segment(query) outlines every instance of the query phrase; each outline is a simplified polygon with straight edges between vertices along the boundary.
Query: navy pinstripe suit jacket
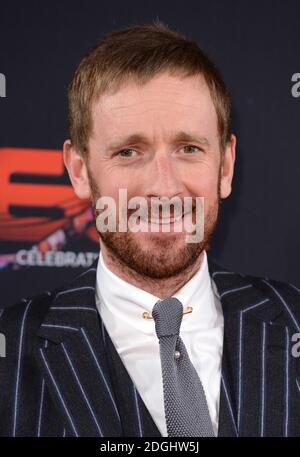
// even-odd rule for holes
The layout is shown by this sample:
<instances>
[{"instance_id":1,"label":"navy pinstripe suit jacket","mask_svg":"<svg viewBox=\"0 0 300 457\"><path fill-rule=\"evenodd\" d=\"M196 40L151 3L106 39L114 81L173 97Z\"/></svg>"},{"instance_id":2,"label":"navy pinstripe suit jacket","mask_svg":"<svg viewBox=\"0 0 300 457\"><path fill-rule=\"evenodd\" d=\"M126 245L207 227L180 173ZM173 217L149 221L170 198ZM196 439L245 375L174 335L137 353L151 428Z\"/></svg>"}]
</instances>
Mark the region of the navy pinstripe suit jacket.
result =
<instances>
[{"instance_id":1,"label":"navy pinstripe suit jacket","mask_svg":"<svg viewBox=\"0 0 300 457\"><path fill-rule=\"evenodd\" d=\"M3 310L0 320L0 332L6 336L6 358L0 358L0 436L132 436L155 437L161 435L126 370L97 312L95 302L96 260L91 268L64 287L25 299ZM220 390L219 436L300 436L300 358L292 355L292 334L300 332L300 291L293 285L273 280L235 273L217 265L208 255L209 271L215 282L220 295L224 316L224 339L222 363L222 378Z\"/></svg>"}]
</instances>

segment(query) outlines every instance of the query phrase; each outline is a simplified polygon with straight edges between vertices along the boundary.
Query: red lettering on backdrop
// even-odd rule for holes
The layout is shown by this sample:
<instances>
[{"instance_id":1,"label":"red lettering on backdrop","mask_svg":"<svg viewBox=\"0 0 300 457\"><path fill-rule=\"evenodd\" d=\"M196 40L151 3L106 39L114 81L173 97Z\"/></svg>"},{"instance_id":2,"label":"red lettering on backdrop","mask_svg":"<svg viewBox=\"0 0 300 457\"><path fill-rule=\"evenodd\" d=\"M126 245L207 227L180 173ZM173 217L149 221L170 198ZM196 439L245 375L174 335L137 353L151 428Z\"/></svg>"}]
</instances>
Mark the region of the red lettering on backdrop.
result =
<instances>
[{"instance_id":1,"label":"red lettering on backdrop","mask_svg":"<svg viewBox=\"0 0 300 457\"><path fill-rule=\"evenodd\" d=\"M29 182L11 182L12 175L23 174L51 177L62 177L64 173L64 167L62 151L58 150L17 148L0 148L0 239L10 241L21 241L36 242L48 236L60 228L66 227L70 223L75 220L80 221L84 216L85 212L90 206L89 201L78 199L73 190L71 184L57 184ZM55 207L62 210L62 217L58 219L52 219L48 217L16 216L10 211L13 205L21 208L38 207L48 209ZM98 236L94 226L88 228L84 233L94 241L98 241Z\"/></svg>"}]
</instances>

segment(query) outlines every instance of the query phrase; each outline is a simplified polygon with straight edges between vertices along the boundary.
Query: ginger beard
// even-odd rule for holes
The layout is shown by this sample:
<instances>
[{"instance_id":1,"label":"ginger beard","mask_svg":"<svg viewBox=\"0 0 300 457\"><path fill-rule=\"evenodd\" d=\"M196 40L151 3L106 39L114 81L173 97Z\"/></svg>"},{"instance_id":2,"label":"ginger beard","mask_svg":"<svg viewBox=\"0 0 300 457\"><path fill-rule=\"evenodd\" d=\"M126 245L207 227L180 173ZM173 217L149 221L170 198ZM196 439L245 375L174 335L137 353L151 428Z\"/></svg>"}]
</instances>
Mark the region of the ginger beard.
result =
<instances>
[{"instance_id":1,"label":"ginger beard","mask_svg":"<svg viewBox=\"0 0 300 457\"><path fill-rule=\"evenodd\" d=\"M166 279L178 275L193 265L204 250L210 250L210 241L217 225L219 219L221 199L220 193L221 179L221 167L220 165L216 193L216 197L214 201L210 206L204 221L204 233L202 241L190 243L181 240L180 245L174 249L176 242L173 236L167 237L156 234L146 233L144 235L149 237L151 247L145 248L141 239L135 235L137 234L130 231L122 232L100 232L96 229L101 239L112 256L116 257L120 263L144 277L154 279ZM96 202L101 196L98 186L88 166L87 168L90 188L91 190L91 199L95 220L98 214L96 207ZM128 219L132 213L137 210L128 210ZM195 209L193 209L193 221L195 224ZM206 198L203 204L206 205Z\"/></svg>"}]
</instances>

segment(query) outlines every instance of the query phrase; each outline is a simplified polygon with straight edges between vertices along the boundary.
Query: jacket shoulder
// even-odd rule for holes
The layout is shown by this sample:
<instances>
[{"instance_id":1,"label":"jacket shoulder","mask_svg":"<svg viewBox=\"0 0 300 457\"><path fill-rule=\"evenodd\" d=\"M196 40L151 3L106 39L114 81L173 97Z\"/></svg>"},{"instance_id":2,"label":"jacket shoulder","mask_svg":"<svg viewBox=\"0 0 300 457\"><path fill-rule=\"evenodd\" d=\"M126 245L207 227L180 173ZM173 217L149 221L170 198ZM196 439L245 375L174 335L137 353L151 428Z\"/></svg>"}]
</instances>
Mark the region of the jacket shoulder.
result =
<instances>
[{"instance_id":1,"label":"jacket shoulder","mask_svg":"<svg viewBox=\"0 0 300 457\"><path fill-rule=\"evenodd\" d=\"M287 299L288 301L292 300L300 305L300 289L296 285L287 282L272 278L266 277L262 277L253 275L249 275L245 274L247 275L242 275L246 281L249 281L253 286L269 295L271 294L273 297L275 294L280 301Z\"/></svg>"},{"instance_id":2,"label":"jacket shoulder","mask_svg":"<svg viewBox=\"0 0 300 457\"><path fill-rule=\"evenodd\" d=\"M26 329L33 332L41 322L58 290L54 289L53 291L47 291L24 298L21 299L16 302L4 307L5 308L0 309L0 331L5 335L9 332L13 332L21 327L26 318Z\"/></svg>"},{"instance_id":3,"label":"jacket shoulder","mask_svg":"<svg viewBox=\"0 0 300 457\"><path fill-rule=\"evenodd\" d=\"M243 305L243 300L244 294L249 294L251 288L254 292L254 305L260 301L266 301L270 312L265 314L275 316L277 312L278 318L277 322L287 326L291 324L300 331L300 288L291 283L267 277L258 276L250 274L233 271L219 264L209 256L209 270L212 278L216 284L221 297L233 297L232 292L236 296L238 303L236 307L242 311ZM266 307L257 307L253 306L254 312L257 314L265 313Z\"/></svg>"},{"instance_id":4,"label":"jacket shoulder","mask_svg":"<svg viewBox=\"0 0 300 457\"><path fill-rule=\"evenodd\" d=\"M251 275L243 275L244 279L248 282L252 284L254 288L259 291L268 298L273 304L275 302L281 310L286 319L286 324L291 323L300 330L300 289L294 284L276 279Z\"/></svg>"},{"instance_id":5,"label":"jacket shoulder","mask_svg":"<svg viewBox=\"0 0 300 457\"><path fill-rule=\"evenodd\" d=\"M19 329L22 322L26 320L26 330L33 334L36 329L40 326L48 310L58 294L69 290L73 288L79 288L91 283L90 275L85 274L92 270L94 275L95 268L91 268L84 272L74 277L55 288L51 290L47 290L40 293L29 296L7 306L0 308L0 332L4 333Z\"/></svg>"}]
</instances>

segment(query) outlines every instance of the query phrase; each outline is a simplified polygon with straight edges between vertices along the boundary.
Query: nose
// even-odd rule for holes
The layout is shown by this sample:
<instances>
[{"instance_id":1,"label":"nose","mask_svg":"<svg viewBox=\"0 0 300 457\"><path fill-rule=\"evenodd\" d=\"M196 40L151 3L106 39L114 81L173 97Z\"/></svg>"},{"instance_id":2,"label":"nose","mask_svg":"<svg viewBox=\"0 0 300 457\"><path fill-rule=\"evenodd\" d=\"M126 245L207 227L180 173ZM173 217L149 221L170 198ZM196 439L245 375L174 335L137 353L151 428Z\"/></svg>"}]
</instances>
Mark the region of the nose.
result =
<instances>
[{"instance_id":1,"label":"nose","mask_svg":"<svg viewBox=\"0 0 300 457\"><path fill-rule=\"evenodd\" d=\"M153 159L146 173L146 194L148 198L155 197L167 197L170 199L175 196L180 196L183 192L183 185L178 167L177 168L173 158L169 155L163 152L158 152Z\"/></svg>"}]
</instances>

